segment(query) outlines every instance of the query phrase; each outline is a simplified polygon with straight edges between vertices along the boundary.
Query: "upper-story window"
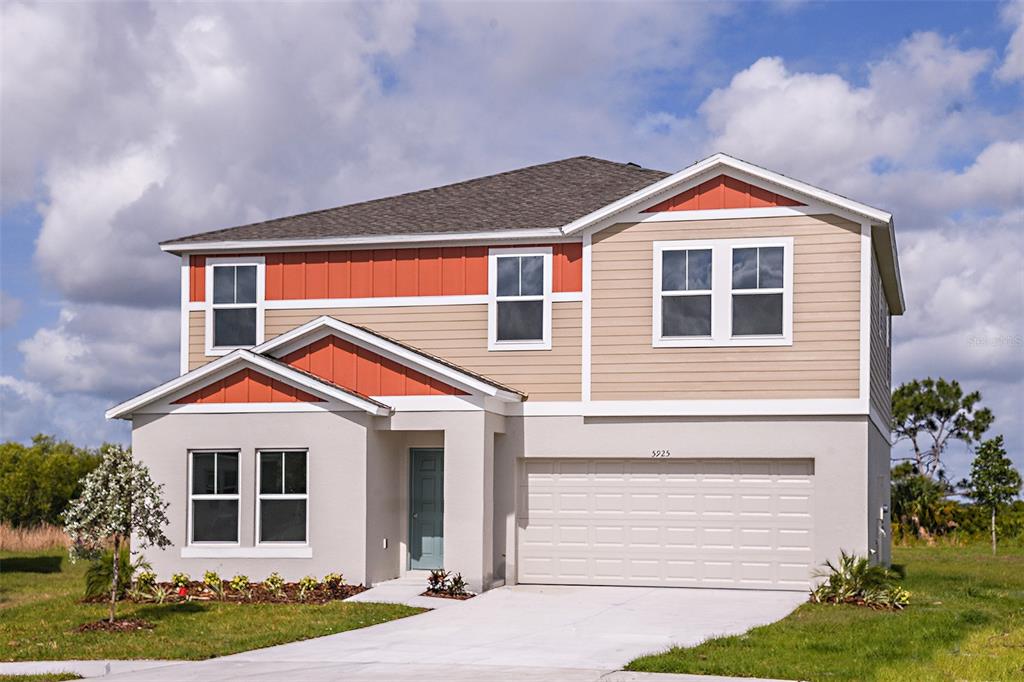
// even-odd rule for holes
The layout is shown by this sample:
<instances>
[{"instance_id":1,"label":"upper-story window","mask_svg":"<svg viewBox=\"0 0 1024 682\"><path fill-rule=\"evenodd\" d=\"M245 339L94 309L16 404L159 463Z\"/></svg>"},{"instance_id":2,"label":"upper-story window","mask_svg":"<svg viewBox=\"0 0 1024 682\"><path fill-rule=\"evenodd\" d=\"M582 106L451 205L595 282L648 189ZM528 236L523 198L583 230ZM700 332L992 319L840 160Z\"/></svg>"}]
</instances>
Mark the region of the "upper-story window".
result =
<instances>
[{"instance_id":1,"label":"upper-story window","mask_svg":"<svg viewBox=\"0 0 1024 682\"><path fill-rule=\"evenodd\" d=\"M792 238L773 239L737 239L654 242L654 280L653 343L654 347L788 345L792 344Z\"/></svg>"},{"instance_id":2,"label":"upper-story window","mask_svg":"<svg viewBox=\"0 0 1024 682\"><path fill-rule=\"evenodd\" d=\"M490 252L489 275L488 347L492 350L542 350L551 348L552 254L551 247L495 249Z\"/></svg>"},{"instance_id":3,"label":"upper-story window","mask_svg":"<svg viewBox=\"0 0 1024 682\"><path fill-rule=\"evenodd\" d=\"M263 326L262 311L264 300L263 257L210 258L207 263L207 278L209 295L207 326L207 354L222 354L236 348L254 346L263 341Z\"/></svg>"}]
</instances>

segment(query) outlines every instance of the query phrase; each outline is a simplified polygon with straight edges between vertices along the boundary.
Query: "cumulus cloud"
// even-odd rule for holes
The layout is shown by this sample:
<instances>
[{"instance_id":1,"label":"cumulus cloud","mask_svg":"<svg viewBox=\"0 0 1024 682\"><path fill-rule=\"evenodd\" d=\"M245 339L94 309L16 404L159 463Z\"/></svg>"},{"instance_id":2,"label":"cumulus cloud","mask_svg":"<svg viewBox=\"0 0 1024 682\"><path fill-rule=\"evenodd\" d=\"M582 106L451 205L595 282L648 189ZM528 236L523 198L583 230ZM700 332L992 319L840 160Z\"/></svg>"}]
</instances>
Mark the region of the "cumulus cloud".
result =
<instances>
[{"instance_id":1,"label":"cumulus cloud","mask_svg":"<svg viewBox=\"0 0 1024 682\"><path fill-rule=\"evenodd\" d=\"M1004 81L1015 81L1024 78L1024 0L1015 0L1005 4L1001 12L1004 22L1013 27L1013 31L1005 51L1004 60L996 72L997 78Z\"/></svg>"},{"instance_id":2,"label":"cumulus cloud","mask_svg":"<svg viewBox=\"0 0 1024 682\"><path fill-rule=\"evenodd\" d=\"M34 435L40 433L56 435L84 446L96 446L104 442L123 442L129 440L130 424L124 421L108 422L101 419L84 419L83 415L101 414L109 405L103 399L79 393L73 393L57 396L36 383L19 379L8 375L0 375L0 438L27 441Z\"/></svg>"},{"instance_id":3,"label":"cumulus cloud","mask_svg":"<svg viewBox=\"0 0 1024 682\"><path fill-rule=\"evenodd\" d=\"M0 289L0 330L6 329L14 325L21 317L23 305L21 300L11 296Z\"/></svg>"}]
</instances>

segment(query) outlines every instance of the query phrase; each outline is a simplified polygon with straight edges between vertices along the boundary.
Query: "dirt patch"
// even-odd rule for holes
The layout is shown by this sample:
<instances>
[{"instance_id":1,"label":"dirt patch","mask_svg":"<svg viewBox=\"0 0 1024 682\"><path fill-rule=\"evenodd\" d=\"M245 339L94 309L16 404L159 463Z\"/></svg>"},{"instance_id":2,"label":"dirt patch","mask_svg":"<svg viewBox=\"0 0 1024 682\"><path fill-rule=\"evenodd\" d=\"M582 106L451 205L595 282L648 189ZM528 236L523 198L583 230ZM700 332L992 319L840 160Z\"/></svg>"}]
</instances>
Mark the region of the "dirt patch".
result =
<instances>
[{"instance_id":1,"label":"dirt patch","mask_svg":"<svg viewBox=\"0 0 1024 682\"><path fill-rule=\"evenodd\" d=\"M104 619L99 621L86 623L74 629L78 632L90 632L94 631L113 632L130 632L153 629L154 625L147 621L139 619L117 619L112 622Z\"/></svg>"},{"instance_id":2,"label":"dirt patch","mask_svg":"<svg viewBox=\"0 0 1024 682\"><path fill-rule=\"evenodd\" d=\"M466 600L475 597L475 594L468 593L460 595L453 595L446 592L428 590L420 594L422 596L458 600Z\"/></svg>"}]
</instances>

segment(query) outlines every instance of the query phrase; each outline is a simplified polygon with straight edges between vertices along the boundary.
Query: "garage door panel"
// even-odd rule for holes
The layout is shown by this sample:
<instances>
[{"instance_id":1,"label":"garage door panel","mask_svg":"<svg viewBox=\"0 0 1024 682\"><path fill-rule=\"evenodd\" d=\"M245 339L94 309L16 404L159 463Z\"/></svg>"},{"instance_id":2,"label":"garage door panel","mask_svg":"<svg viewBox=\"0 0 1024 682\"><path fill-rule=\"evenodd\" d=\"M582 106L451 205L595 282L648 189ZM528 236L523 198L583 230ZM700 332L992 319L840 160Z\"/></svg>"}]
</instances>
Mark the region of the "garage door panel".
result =
<instances>
[{"instance_id":1,"label":"garage door panel","mask_svg":"<svg viewBox=\"0 0 1024 682\"><path fill-rule=\"evenodd\" d=\"M813 462L806 460L690 460L567 459L561 460L527 460L520 469L519 524L519 582L578 584L703 586L802 589L808 585L811 570Z\"/></svg>"}]
</instances>

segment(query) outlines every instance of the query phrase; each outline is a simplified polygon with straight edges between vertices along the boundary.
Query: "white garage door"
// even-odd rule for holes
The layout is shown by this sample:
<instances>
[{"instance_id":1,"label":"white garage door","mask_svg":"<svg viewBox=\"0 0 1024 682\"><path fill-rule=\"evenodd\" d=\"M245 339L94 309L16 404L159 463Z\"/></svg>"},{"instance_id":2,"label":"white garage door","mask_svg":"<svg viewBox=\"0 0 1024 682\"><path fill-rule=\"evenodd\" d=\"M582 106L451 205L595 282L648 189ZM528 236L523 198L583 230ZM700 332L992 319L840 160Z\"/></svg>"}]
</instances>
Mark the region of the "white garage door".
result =
<instances>
[{"instance_id":1,"label":"white garage door","mask_svg":"<svg viewBox=\"0 0 1024 682\"><path fill-rule=\"evenodd\" d=\"M812 564L813 461L808 459L760 460L632 459L525 459L520 466L519 496L518 577L520 583L559 584L723 587L802 589L808 587Z\"/></svg>"}]
</instances>

